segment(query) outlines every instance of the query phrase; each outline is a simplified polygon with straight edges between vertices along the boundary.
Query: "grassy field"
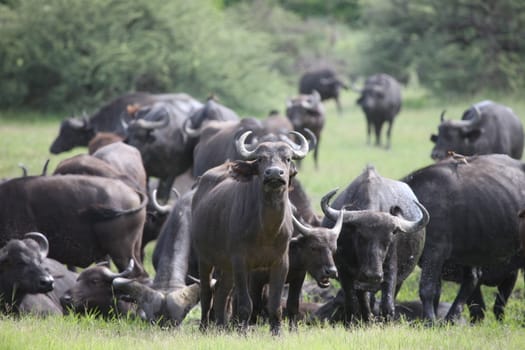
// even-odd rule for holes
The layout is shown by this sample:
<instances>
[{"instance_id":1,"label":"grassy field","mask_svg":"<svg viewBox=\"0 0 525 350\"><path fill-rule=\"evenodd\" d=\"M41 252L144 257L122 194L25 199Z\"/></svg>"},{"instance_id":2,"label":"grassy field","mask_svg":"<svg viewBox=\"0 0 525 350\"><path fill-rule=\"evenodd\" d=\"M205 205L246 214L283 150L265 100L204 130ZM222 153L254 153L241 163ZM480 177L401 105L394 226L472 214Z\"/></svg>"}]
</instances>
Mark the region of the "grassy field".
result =
<instances>
[{"instance_id":1,"label":"grassy field","mask_svg":"<svg viewBox=\"0 0 525 350\"><path fill-rule=\"evenodd\" d=\"M505 322L498 325L491 313L481 325L473 326L463 325L428 328L406 324L376 325L346 330L341 327L315 327L301 326L296 334L285 331L281 337L271 338L267 327L259 327L247 336L214 333L203 335L197 329L198 309L192 312L179 330L162 330L157 327L130 320L105 321L92 318L77 318L73 317L40 319L29 317L18 319L0 316L0 349L81 349L168 348L253 349L354 348L365 349L390 348L418 349L423 348L442 349L455 348L468 349L521 348L525 345L523 283L520 278L509 304ZM332 188L345 188L369 164L374 165L382 176L398 179L419 168L431 163L430 154L433 145L429 140L430 134L436 132L441 110L446 109L448 118L458 119L468 106L484 98L491 98L512 107L525 123L525 100L515 97L498 97L487 95L482 98L462 99L447 102L431 99L416 90L405 92L404 106L393 127L391 150L367 146L365 142L365 122L363 114L354 103L356 96L350 92L343 95L344 114L339 118L331 101L327 102L327 123L321 139L319 170L315 170L311 157L305 160L298 176L317 207L321 197ZM32 175L41 173L44 162L49 158L51 172L61 159L86 151L82 148L57 156L50 155L48 149L58 130L62 116L44 116L34 113L0 112L0 179L22 175L18 163L23 163ZM400 300L418 299L418 271L406 281L399 295ZM452 302L457 285L445 283L442 300ZM492 307L494 288L484 288L487 305ZM147 259L146 268L152 273L151 262ZM150 257L153 244L147 250Z\"/></svg>"}]
</instances>

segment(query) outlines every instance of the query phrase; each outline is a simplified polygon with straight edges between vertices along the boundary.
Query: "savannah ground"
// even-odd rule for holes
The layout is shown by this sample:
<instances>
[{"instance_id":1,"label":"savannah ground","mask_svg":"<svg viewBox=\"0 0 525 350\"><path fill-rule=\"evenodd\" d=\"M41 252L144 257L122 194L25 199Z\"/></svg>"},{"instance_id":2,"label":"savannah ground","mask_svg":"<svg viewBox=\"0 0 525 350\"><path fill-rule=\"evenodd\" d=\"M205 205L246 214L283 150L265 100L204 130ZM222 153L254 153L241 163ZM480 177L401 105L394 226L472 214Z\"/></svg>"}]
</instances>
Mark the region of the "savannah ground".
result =
<instances>
[{"instance_id":1,"label":"savannah ground","mask_svg":"<svg viewBox=\"0 0 525 350\"><path fill-rule=\"evenodd\" d=\"M341 326L300 326L298 332L289 333L285 326L281 337L271 337L267 326L258 326L246 336L240 336L235 333L201 333L198 329L199 308L195 308L179 329L164 329L135 320L101 320L95 317L52 317L45 319L30 317L15 318L10 316L0 316L0 349L140 349L163 348L256 349L316 349L339 348L374 349L522 349L525 343L525 314L523 282L521 276L507 307L506 319L503 323L496 322L490 310L494 300L495 287L483 289L489 311L486 320L479 325L447 325L432 327L406 323L382 324L345 329ZM432 146L429 135L436 132L440 113L445 108L447 118L459 119L465 109L475 102L489 98L512 107L525 123L525 101L519 97L487 95L453 100L435 100L415 88L404 92L404 105L393 126L391 150L365 145L365 118L354 102L357 96L351 92L342 92L344 114L338 117L332 101L326 101L327 119L320 146L319 170L315 170L310 156L304 161L298 175L319 212L319 201L324 194L337 187L343 189L369 164L373 164L382 176L398 179L419 168L431 164L430 153ZM4 111L0 113L0 178L21 176L20 162L27 167L30 175L40 174L45 160L50 157L49 174L60 160L87 151L81 148L59 155L50 155L48 150L53 139L57 135L60 121L66 115L60 114L44 116L34 112ZM419 275L417 270L406 281L397 300L418 300ZM445 282L441 300L451 302L457 290L457 285ZM153 243L147 248L146 267L152 275L151 255Z\"/></svg>"}]
</instances>

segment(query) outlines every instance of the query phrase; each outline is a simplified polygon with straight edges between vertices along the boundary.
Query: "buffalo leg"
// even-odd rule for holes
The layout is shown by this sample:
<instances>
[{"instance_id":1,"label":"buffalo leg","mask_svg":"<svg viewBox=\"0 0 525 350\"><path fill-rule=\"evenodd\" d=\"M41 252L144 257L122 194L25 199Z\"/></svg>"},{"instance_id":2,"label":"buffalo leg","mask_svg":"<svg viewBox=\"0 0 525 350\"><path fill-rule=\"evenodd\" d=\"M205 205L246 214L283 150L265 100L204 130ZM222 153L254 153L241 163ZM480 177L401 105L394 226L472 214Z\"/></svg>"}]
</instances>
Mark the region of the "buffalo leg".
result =
<instances>
[{"instance_id":1,"label":"buffalo leg","mask_svg":"<svg viewBox=\"0 0 525 350\"><path fill-rule=\"evenodd\" d=\"M314 159L314 165L316 170L318 170L318 153L320 141L320 135L317 135L317 141L315 145L313 157Z\"/></svg>"},{"instance_id":2,"label":"buffalo leg","mask_svg":"<svg viewBox=\"0 0 525 350\"><path fill-rule=\"evenodd\" d=\"M212 292L210 284L213 268L210 264L208 264L201 260L199 260L200 293L201 315L200 327L201 331L207 330L209 323L209 319L212 300Z\"/></svg>"},{"instance_id":3,"label":"buffalo leg","mask_svg":"<svg viewBox=\"0 0 525 350\"><path fill-rule=\"evenodd\" d=\"M165 203L169 200L171 192L172 187L175 180L175 176L169 176L169 177L161 179L159 179L157 189L157 198L160 203Z\"/></svg>"},{"instance_id":4,"label":"buffalo leg","mask_svg":"<svg viewBox=\"0 0 525 350\"><path fill-rule=\"evenodd\" d=\"M498 321L503 321L505 308L507 302L514 288L518 275L518 270L515 270L506 278L498 286L498 291L493 309L495 316Z\"/></svg>"},{"instance_id":5,"label":"buffalo leg","mask_svg":"<svg viewBox=\"0 0 525 350\"><path fill-rule=\"evenodd\" d=\"M379 147L381 144L381 134L383 123L381 122L375 122L374 125L375 134L376 140L375 145Z\"/></svg>"},{"instance_id":6,"label":"buffalo leg","mask_svg":"<svg viewBox=\"0 0 525 350\"><path fill-rule=\"evenodd\" d=\"M441 290L440 286L441 280L441 273L443 266L443 262L439 261L436 261L430 257L423 255L421 259L421 268L422 268L419 287L419 293L423 308L423 316L425 320L431 323L436 322L436 312L440 297Z\"/></svg>"},{"instance_id":7,"label":"buffalo leg","mask_svg":"<svg viewBox=\"0 0 525 350\"><path fill-rule=\"evenodd\" d=\"M471 323L475 323L479 322L484 319L486 307L483 296L481 290L479 282L478 284L473 292L467 300L467 304L469 309L470 319Z\"/></svg>"},{"instance_id":8,"label":"buffalo leg","mask_svg":"<svg viewBox=\"0 0 525 350\"><path fill-rule=\"evenodd\" d=\"M264 287L266 283L266 272L255 271L251 273L249 285L250 294L252 302L252 312L250 320L250 324L256 324L258 319L262 317L264 312L263 299L265 299L263 295Z\"/></svg>"},{"instance_id":9,"label":"buffalo leg","mask_svg":"<svg viewBox=\"0 0 525 350\"><path fill-rule=\"evenodd\" d=\"M288 281L289 283L289 288L287 302L287 310L289 321L289 326L290 330L297 330L297 316L298 318L301 291L304 281L306 274L306 270L298 276L292 280Z\"/></svg>"},{"instance_id":10,"label":"buffalo leg","mask_svg":"<svg viewBox=\"0 0 525 350\"><path fill-rule=\"evenodd\" d=\"M275 263L270 269L269 289L268 308L270 328L272 335L279 335L281 326L282 313L281 302L282 293L289 267L288 254L285 254L282 259L281 263Z\"/></svg>"},{"instance_id":11,"label":"buffalo leg","mask_svg":"<svg viewBox=\"0 0 525 350\"><path fill-rule=\"evenodd\" d=\"M215 314L216 322L219 327L226 327L228 320L228 303L229 297L233 284L232 276L230 272L224 271L223 270L220 280L214 293L213 304L213 309Z\"/></svg>"},{"instance_id":12,"label":"buffalo leg","mask_svg":"<svg viewBox=\"0 0 525 350\"><path fill-rule=\"evenodd\" d=\"M393 122L391 121L387 121L388 125L386 133L386 139L387 139L385 148L388 149L390 149L391 145L391 131Z\"/></svg>"},{"instance_id":13,"label":"buffalo leg","mask_svg":"<svg viewBox=\"0 0 525 350\"><path fill-rule=\"evenodd\" d=\"M249 294L248 275L246 261L245 257L236 255L232 259L232 264L234 276L235 292L237 299L237 309L238 325L241 332L246 332L251 314L253 305Z\"/></svg>"},{"instance_id":14,"label":"buffalo leg","mask_svg":"<svg viewBox=\"0 0 525 350\"><path fill-rule=\"evenodd\" d=\"M360 311L362 321L367 322L374 318L373 317L372 307L370 297L370 292L362 290L357 290L356 292L361 312Z\"/></svg>"},{"instance_id":15,"label":"buffalo leg","mask_svg":"<svg viewBox=\"0 0 525 350\"><path fill-rule=\"evenodd\" d=\"M390 249L384 265L384 280L382 283L381 303L380 306L381 315L385 320L390 321L394 319L395 313L395 294L397 279L397 250L393 249Z\"/></svg>"},{"instance_id":16,"label":"buffalo leg","mask_svg":"<svg viewBox=\"0 0 525 350\"><path fill-rule=\"evenodd\" d=\"M370 121L370 119L369 121L367 117L367 142L366 140L367 145L370 145L371 143L371 135L372 125Z\"/></svg>"},{"instance_id":17,"label":"buffalo leg","mask_svg":"<svg viewBox=\"0 0 525 350\"><path fill-rule=\"evenodd\" d=\"M461 312L462 308L466 301L471 295L475 289L479 282L479 278L481 277L481 269L477 267L464 267L464 276L458 293L445 319L452 322L458 317Z\"/></svg>"},{"instance_id":18,"label":"buffalo leg","mask_svg":"<svg viewBox=\"0 0 525 350\"><path fill-rule=\"evenodd\" d=\"M342 108L339 97L337 94L334 98L335 100L337 111L338 115L341 116L342 114Z\"/></svg>"}]
</instances>

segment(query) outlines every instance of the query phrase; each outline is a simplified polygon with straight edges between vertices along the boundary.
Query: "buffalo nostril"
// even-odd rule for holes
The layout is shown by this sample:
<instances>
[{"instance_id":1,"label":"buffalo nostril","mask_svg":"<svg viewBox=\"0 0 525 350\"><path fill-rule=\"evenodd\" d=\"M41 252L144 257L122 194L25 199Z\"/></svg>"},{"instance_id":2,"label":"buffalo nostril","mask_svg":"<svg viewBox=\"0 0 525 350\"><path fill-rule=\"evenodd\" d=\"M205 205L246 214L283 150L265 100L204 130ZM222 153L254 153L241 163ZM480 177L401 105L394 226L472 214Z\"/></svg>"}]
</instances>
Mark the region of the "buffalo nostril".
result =
<instances>
[{"instance_id":1,"label":"buffalo nostril","mask_svg":"<svg viewBox=\"0 0 525 350\"><path fill-rule=\"evenodd\" d=\"M329 277L330 278L337 278L337 269L334 267L326 267L324 270L325 276Z\"/></svg>"},{"instance_id":2,"label":"buffalo nostril","mask_svg":"<svg viewBox=\"0 0 525 350\"><path fill-rule=\"evenodd\" d=\"M44 290L46 290L48 291L53 289L54 284L54 280L52 276L48 276L41 278L39 281L39 287Z\"/></svg>"}]
</instances>

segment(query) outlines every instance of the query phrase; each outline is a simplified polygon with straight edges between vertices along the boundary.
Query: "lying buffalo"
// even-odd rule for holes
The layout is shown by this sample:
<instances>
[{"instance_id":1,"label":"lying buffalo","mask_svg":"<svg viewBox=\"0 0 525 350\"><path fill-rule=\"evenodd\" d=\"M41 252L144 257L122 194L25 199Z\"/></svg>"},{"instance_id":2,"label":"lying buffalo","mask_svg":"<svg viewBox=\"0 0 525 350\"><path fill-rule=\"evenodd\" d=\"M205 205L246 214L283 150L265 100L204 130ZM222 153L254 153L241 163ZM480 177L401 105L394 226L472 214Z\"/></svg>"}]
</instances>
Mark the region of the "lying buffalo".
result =
<instances>
[{"instance_id":1,"label":"lying buffalo","mask_svg":"<svg viewBox=\"0 0 525 350\"><path fill-rule=\"evenodd\" d=\"M0 184L0 200L10 204L0 207L0 241L5 242L11 238L19 238L27 231L38 231L44 233L49 241L50 248L49 256L67 265L86 267L95 261L99 261L109 255L120 270L124 270L132 258L135 262L134 277L146 278L147 274L142 266L140 254L142 231L144 225L147 196L137 192L119 180L94 176L74 175L17 178Z\"/></svg>"},{"instance_id":2,"label":"lying buffalo","mask_svg":"<svg viewBox=\"0 0 525 350\"><path fill-rule=\"evenodd\" d=\"M472 295L479 283L481 270L508 263L520 250L517 212L525 206L525 179L524 164L505 155L494 154L466 157L451 157L424 168L414 171L403 179L411 188L430 213L431 219L426 229L427 233L424 250L420 260L421 274L419 294L423 304L425 318L430 321L436 320L435 306L440 297L440 289L443 267L449 263L457 264L464 270L460 289L446 318L452 322L461 311L462 306Z\"/></svg>"},{"instance_id":3,"label":"lying buffalo","mask_svg":"<svg viewBox=\"0 0 525 350\"><path fill-rule=\"evenodd\" d=\"M311 94L316 90L320 95L321 100L334 99L339 113L343 112L339 98L341 88L348 89L348 86L339 78L334 70L329 68L325 68L323 69L313 70L303 74L299 82L299 94Z\"/></svg>"},{"instance_id":4,"label":"lying buffalo","mask_svg":"<svg viewBox=\"0 0 525 350\"><path fill-rule=\"evenodd\" d=\"M288 197L288 188L291 178L297 173L292 160L304 158L308 151L308 143L300 133L294 133L301 140L299 145L281 141L257 143L251 150L247 149L245 142L251 131L246 131L236 141L237 149L243 160L227 163L211 169L201 176L192 204L192 220L191 229L193 242L199 261L199 269L201 284L201 329L207 329L209 322L209 312L211 307L212 297L210 282L213 269L220 271L220 275L213 299L213 307L218 325L225 326L227 319L227 301L231 290L234 285L237 303L236 310L241 329L245 331L252 312L252 303L248 289L249 272L258 268L268 268L270 274L268 311L271 334L279 334L281 325L280 299L288 270L288 246L293 232L292 210Z\"/></svg>"},{"instance_id":5,"label":"lying buffalo","mask_svg":"<svg viewBox=\"0 0 525 350\"><path fill-rule=\"evenodd\" d=\"M463 113L462 120L445 120L443 111L438 129L438 135L432 134L431 140L435 145L430 155L434 160L445 159L450 151L464 155L487 154L497 153L506 154L515 159L520 159L523 153L524 139L523 127L521 121L511 109L503 105L490 101L483 101L475 104Z\"/></svg>"},{"instance_id":6,"label":"lying buffalo","mask_svg":"<svg viewBox=\"0 0 525 350\"><path fill-rule=\"evenodd\" d=\"M429 219L428 213L408 186L401 182L382 177L373 167L367 167L335 200L332 207L344 211L343 226L337 242L337 250L335 254L335 260L342 288L345 293L345 324L358 318L368 321L372 315L370 294L381 290L380 312L384 318L391 319L395 316L395 297L403 282L414 269L422 252L425 239L425 227ZM339 213L324 202L322 208L326 216L323 222L323 226L331 226ZM358 306L354 301L356 297Z\"/></svg>"},{"instance_id":7,"label":"lying buffalo","mask_svg":"<svg viewBox=\"0 0 525 350\"><path fill-rule=\"evenodd\" d=\"M387 139L386 144L386 148L390 148L391 144L391 130L394 119L400 111L401 107L401 88L399 83L392 77L386 74L381 73L370 76L366 79L364 88L360 91L361 95L356 103L361 106L366 117L367 123L367 144L371 143L371 131L373 126L376 139L376 146L381 145L381 135L382 127L385 122L389 125L386 134Z\"/></svg>"},{"instance_id":8,"label":"lying buffalo","mask_svg":"<svg viewBox=\"0 0 525 350\"><path fill-rule=\"evenodd\" d=\"M48 271L43 267L43 262L47 256L49 249L49 245L45 236L37 232L31 232L20 236L24 239L10 239L5 246L0 249L0 309L4 312L11 312L18 313L20 304L26 294L43 293L51 291L54 285L54 279Z\"/></svg>"}]
</instances>

